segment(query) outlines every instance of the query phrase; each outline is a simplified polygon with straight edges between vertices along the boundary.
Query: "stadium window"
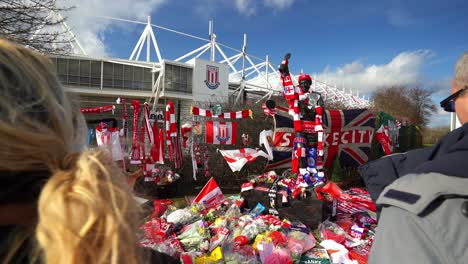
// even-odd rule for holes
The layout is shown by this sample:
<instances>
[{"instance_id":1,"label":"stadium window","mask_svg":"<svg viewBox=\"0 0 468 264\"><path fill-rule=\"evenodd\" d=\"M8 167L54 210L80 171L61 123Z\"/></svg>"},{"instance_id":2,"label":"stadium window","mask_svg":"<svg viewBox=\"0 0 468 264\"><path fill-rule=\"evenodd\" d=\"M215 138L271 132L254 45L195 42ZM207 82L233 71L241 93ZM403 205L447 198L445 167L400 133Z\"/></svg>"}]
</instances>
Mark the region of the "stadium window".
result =
<instances>
[{"instance_id":1,"label":"stadium window","mask_svg":"<svg viewBox=\"0 0 468 264\"><path fill-rule=\"evenodd\" d=\"M90 67L91 65L91 72L90 70L91 76L91 81L90 86L95 87L100 87L101 85L101 61L91 61Z\"/></svg>"},{"instance_id":2,"label":"stadium window","mask_svg":"<svg viewBox=\"0 0 468 264\"><path fill-rule=\"evenodd\" d=\"M79 85L82 86L89 86L90 84L90 61L88 60L80 60L80 78Z\"/></svg>"},{"instance_id":3,"label":"stadium window","mask_svg":"<svg viewBox=\"0 0 468 264\"><path fill-rule=\"evenodd\" d=\"M133 77L133 72L134 68L133 66L125 65L124 66L124 74L123 76L124 80L123 87L127 89L132 89Z\"/></svg>"},{"instance_id":4,"label":"stadium window","mask_svg":"<svg viewBox=\"0 0 468 264\"><path fill-rule=\"evenodd\" d=\"M63 84L67 84L68 82L68 60L66 59L61 58L57 58L57 73L60 80Z\"/></svg>"},{"instance_id":5,"label":"stadium window","mask_svg":"<svg viewBox=\"0 0 468 264\"><path fill-rule=\"evenodd\" d=\"M151 90L152 88L152 75L153 77L152 69L146 68L143 70L144 76L144 89L147 90Z\"/></svg>"},{"instance_id":6,"label":"stadium window","mask_svg":"<svg viewBox=\"0 0 468 264\"><path fill-rule=\"evenodd\" d=\"M68 84L77 85L79 85L79 72L80 68L79 64L79 59L68 59Z\"/></svg>"},{"instance_id":7,"label":"stadium window","mask_svg":"<svg viewBox=\"0 0 468 264\"><path fill-rule=\"evenodd\" d=\"M104 62L103 69L103 87L109 88L113 88L113 74L114 68L113 70L114 65L113 64L108 62Z\"/></svg>"},{"instance_id":8,"label":"stadium window","mask_svg":"<svg viewBox=\"0 0 468 264\"><path fill-rule=\"evenodd\" d=\"M123 68L124 68L122 64L115 63L114 66L114 71L113 75L114 83L114 88L123 88L123 82L124 72Z\"/></svg>"},{"instance_id":9,"label":"stadium window","mask_svg":"<svg viewBox=\"0 0 468 264\"><path fill-rule=\"evenodd\" d=\"M143 69L140 67L135 67L134 69L133 88L136 89L142 89L143 87Z\"/></svg>"}]
</instances>

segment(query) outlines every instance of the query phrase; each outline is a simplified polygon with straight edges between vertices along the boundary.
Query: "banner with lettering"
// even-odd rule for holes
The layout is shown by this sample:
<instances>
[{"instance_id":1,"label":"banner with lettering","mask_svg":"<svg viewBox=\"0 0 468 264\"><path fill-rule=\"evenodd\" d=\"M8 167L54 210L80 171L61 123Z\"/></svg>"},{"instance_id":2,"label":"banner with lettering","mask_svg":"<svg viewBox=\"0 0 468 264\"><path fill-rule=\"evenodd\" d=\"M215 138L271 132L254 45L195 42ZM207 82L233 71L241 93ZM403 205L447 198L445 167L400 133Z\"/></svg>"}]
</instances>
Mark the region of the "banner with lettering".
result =
<instances>
[{"instance_id":1,"label":"banner with lettering","mask_svg":"<svg viewBox=\"0 0 468 264\"><path fill-rule=\"evenodd\" d=\"M324 140L325 148L324 155L325 167L330 168L337 154L339 155L341 167L356 167L367 162L369 158L373 136L375 129L375 116L367 109L352 109L350 110L326 110L324 114Z\"/></svg>"},{"instance_id":2,"label":"banner with lettering","mask_svg":"<svg viewBox=\"0 0 468 264\"><path fill-rule=\"evenodd\" d=\"M323 117L324 139L324 167L330 168L337 154L340 158L341 165L345 167L356 167L368 161L370 153L371 145L375 129L375 116L367 109L354 109L350 110L326 110ZM283 108L276 108L277 113L274 117L275 125L273 143L273 161L269 162L266 167L267 170L283 168L289 168L291 165L291 156L293 145L294 133L292 117Z\"/></svg>"}]
</instances>

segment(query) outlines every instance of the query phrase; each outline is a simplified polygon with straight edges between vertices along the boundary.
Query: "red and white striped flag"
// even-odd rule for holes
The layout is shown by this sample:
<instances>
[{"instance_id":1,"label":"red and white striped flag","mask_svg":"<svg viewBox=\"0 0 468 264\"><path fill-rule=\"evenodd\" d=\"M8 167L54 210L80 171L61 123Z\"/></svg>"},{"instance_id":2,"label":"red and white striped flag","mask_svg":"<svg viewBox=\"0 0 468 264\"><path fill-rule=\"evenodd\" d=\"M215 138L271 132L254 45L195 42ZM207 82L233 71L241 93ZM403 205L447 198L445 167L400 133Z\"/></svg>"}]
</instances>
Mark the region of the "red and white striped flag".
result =
<instances>
[{"instance_id":1,"label":"red and white striped flag","mask_svg":"<svg viewBox=\"0 0 468 264\"><path fill-rule=\"evenodd\" d=\"M241 148L243 149L231 150L218 150L227 162L233 172L238 171L240 171L245 164L252 162L257 159L258 156L264 157L268 159L270 157L263 151L250 148Z\"/></svg>"},{"instance_id":2,"label":"red and white striped flag","mask_svg":"<svg viewBox=\"0 0 468 264\"><path fill-rule=\"evenodd\" d=\"M206 144L211 144L234 145L236 143L237 135L237 122L224 122L210 121L206 121L205 125L206 127Z\"/></svg>"},{"instance_id":3,"label":"red and white striped flag","mask_svg":"<svg viewBox=\"0 0 468 264\"><path fill-rule=\"evenodd\" d=\"M248 109L240 110L242 111L228 112L222 113L218 115L213 115L213 113L209 110L203 109L193 106L192 105L191 110L192 115L199 116L210 117L214 117L226 119L233 119L252 118L252 110Z\"/></svg>"},{"instance_id":4,"label":"red and white striped flag","mask_svg":"<svg viewBox=\"0 0 468 264\"><path fill-rule=\"evenodd\" d=\"M213 177L206 183L206 184L202 189L200 192L193 201L192 205L196 203L201 204L209 208L210 207L214 206L224 201L224 196L220 188L216 182Z\"/></svg>"}]
</instances>

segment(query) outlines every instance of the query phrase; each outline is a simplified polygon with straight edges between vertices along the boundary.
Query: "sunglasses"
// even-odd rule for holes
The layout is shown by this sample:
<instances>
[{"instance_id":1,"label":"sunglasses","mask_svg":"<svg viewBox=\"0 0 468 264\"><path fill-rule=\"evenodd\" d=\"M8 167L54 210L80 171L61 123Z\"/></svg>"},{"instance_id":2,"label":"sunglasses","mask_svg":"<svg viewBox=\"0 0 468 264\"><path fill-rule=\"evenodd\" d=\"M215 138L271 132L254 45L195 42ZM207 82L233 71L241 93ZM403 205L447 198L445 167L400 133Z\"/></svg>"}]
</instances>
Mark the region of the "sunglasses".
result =
<instances>
[{"instance_id":1,"label":"sunglasses","mask_svg":"<svg viewBox=\"0 0 468 264\"><path fill-rule=\"evenodd\" d=\"M467 85L466 87L465 85L464 87L453 94L452 94L440 102L440 105L445 111L450 112L455 112L455 99L460 96L461 93L468 89Z\"/></svg>"}]
</instances>

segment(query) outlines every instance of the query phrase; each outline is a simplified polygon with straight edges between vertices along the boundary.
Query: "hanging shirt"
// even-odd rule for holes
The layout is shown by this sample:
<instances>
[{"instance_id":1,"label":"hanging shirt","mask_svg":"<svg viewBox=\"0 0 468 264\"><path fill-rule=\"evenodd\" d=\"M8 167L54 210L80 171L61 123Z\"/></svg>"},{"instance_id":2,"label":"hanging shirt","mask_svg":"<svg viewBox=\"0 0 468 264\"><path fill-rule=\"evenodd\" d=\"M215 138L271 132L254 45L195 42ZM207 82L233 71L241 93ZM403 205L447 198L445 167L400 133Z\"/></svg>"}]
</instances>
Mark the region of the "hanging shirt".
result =
<instances>
[{"instance_id":1,"label":"hanging shirt","mask_svg":"<svg viewBox=\"0 0 468 264\"><path fill-rule=\"evenodd\" d=\"M96 139L98 146L103 147L107 147L111 152L113 159L117 161L119 160L123 160L123 156L121 147L120 142L120 135L118 128L107 128L99 124L96 128Z\"/></svg>"}]
</instances>

